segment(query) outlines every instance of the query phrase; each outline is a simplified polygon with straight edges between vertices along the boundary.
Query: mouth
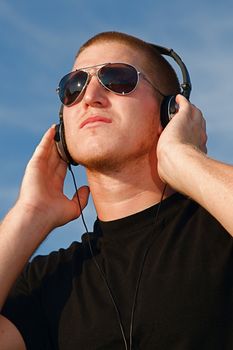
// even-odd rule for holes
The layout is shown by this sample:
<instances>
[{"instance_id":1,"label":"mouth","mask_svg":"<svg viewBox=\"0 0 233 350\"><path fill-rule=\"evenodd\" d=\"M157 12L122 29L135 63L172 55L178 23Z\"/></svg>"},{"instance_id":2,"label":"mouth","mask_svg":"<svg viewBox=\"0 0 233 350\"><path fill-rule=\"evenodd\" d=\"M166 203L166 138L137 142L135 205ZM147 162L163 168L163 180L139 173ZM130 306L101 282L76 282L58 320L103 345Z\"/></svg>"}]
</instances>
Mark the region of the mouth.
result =
<instances>
[{"instance_id":1,"label":"mouth","mask_svg":"<svg viewBox=\"0 0 233 350\"><path fill-rule=\"evenodd\" d=\"M81 129L87 125L91 125L90 126L95 124L104 123L112 123L112 120L108 118L99 116L92 116L94 117L90 117L83 121L80 125L80 129Z\"/></svg>"}]
</instances>

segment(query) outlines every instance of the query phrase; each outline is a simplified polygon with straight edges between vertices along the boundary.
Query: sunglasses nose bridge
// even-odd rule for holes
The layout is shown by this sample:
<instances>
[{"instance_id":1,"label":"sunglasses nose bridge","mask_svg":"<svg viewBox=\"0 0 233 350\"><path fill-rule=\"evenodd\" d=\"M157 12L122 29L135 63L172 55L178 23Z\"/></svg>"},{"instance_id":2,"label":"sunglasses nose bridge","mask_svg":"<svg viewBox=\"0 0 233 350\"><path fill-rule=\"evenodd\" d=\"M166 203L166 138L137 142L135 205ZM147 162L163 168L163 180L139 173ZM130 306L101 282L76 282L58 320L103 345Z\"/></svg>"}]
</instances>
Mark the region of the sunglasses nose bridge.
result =
<instances>
[{"instance_id":1,"label":"sunglasses nose bridge","mask_svg":"<svg viewBox=\"0 0 233 350\"><path fill-rule=\"evenodd\" d=\"M96 77L97 80L100 85L106 88L102 81L101 80L100 75L99 77L99 72L103 66L102 64L100 68L100 65L92 67L91 67L87 69L85 69L85 71L87 74L87 80L85 86L85 90L91 81L93 77Z\"/></svg>"},{"instance_id":2,"label":"sunglasses nose bridge","mask_svg":"<svg viewBox=\"0 0 233 350\"><path fill-rule=\"evenodd\" d=\"M84 70L87 75L87 78L82 90L82 96L86 95L88 97L86 97L88 100L93 93L95 90L95 94L94 92L95 95L100 86L106 88L104 84L102 82L98 74L100 67L92 67ZM96 80L92 81L92 79L94 76ZM91 90L92 92L89 91L90 88L92 89ZM91 83L91 87L90 86L90 82ZM91 93L91 95L88 94Z\"/></svg>"},{"instance_id":3,"label":"sunglasses nose bridge","mask_svg":"<svg viewBox=\"0 0 233 350\"><path fill-rule=\"evenodd\" d=\"M92 77L96 76L96 77L99 81L98 72L99 68L98 70L97 67L91 67L88 69L83 70L87 73L87 78L86 87L89 84L92 78Z\"/></svg>"}]
</instances>

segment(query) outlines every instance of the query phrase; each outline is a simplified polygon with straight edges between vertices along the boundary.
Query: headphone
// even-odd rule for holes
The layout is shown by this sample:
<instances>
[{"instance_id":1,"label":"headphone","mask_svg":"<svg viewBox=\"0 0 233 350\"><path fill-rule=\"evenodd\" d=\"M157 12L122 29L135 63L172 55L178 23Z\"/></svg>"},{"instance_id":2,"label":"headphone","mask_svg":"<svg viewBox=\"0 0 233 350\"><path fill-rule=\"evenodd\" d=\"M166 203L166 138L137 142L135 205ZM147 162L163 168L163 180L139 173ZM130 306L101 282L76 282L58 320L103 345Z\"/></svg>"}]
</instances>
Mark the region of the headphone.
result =
<instances>
[{"instance_id":1,"label":"headphone","mask_svg":"<svg viewBox=\"0 0 233 350\"><path fill-rule=\"evenodd\" d=\"M189 73L186 66L182 60L179 56L173 49L169 49L158 45L152 44L148 44L151 46L155 49L162 55L168 56L172 58L178 65L181 71L182 75L182 82L180 85L181 90L179 94L183 95L188 101L190 96L192 86L190 78ZM167 95L169 96L165 96L161 104L160 113L161 124L164 129L174 115L178 110L179 108L175 100L176 96L174 95Z\"/></svg>"},{"instance_id":2,"label":"headphone","mask_svg":"<svg viewBox=\"0 0 233 350\"><path fill-rule=\"evenodd\" d=\"M182 82L180 85L181 90L179 94L183 95L188 101L190 96L192 87L190 78L189 73L186 66L182 60L179 56L174 50L154 44L147 43L156 50L159 54L171 57L178 65L181 71L182 77ZM61 105L59 113L59 124L56 125L56 130L54 139L56 143L58 151L62 159L67 163L75 166L79 164L73 160L68 150L65 138L65 134L63 118L63 105ZM179 108L175 101L176 95L169 95L165 96L161 104L160 110L160 114L161 124L164 129L167 125Z\"/></svg>"},{"instance_id":3,"label":"headphone","mask_svg":"<svg viewBox=\"0 0 233 350\"><path fill-rule=\"evenodd\" d=\"M59 112L59 125L58 123L55 127L55 134L54 138L57 148L58 152L63 160L67 163L75 166L79 164L75 162L69 153L65 138L65 134L63 116L63 105L61 105Z\"/></svg>"}]
</instances>

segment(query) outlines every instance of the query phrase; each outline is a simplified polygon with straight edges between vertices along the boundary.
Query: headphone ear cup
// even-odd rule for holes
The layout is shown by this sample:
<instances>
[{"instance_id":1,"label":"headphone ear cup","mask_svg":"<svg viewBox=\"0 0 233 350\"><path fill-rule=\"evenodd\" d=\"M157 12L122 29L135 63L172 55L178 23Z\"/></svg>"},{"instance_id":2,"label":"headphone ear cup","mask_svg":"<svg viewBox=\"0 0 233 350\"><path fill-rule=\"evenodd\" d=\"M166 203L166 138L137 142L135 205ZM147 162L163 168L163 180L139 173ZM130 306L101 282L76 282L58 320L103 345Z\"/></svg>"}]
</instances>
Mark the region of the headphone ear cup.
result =
<instances>
[{"instance_id":1,"label":"headphone ear cup","mask_svg":"<svg viewBox=\"0 0 233 350\"><path fill-rule=\"evenodd\" d=\"M172 95L168 95L170 96L165 96L161 104L160 113L161 124L164 129L166 126L172 118L177 111L177 105L175 99L176 96Z\"/></svg>"},{"instance_id":2,"label":"headphone ear cup","mask_svg":"<svg viewBox=\"0 0 233 350\"><path fill-rule=\"evenodd\" d=\"M72 158L68 150L65 139L64 125L62 121L60 123L55 126L55 135L54 139L57 147L58 152L61 157L66 163L74 165L78 165Z\"/></svg>"}]
</instances>

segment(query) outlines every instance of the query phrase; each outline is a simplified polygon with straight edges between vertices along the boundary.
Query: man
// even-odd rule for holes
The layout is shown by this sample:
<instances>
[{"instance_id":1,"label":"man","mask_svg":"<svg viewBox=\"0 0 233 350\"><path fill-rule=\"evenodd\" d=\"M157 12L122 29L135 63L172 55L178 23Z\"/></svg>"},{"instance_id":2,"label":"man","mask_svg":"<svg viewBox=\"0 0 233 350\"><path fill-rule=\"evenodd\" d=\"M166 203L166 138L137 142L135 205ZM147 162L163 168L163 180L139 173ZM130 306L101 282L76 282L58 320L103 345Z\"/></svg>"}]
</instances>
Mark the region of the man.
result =
<instances>
[{"instance_id":1,"label":"man","mask_svg":"<svg viewBox=\"0 0 233 350\"><path fill-rule=\"evenodd\" d=\"M127 35L118 33L101 33L86 43L78 53L73 70L81 69L87 83L77 97L70 95L71 89L61 96L64 107L64 123L66 143L71 157L76 162L86 167L88 180L98 217L93 234L84 234L82 243L74 243L66 250L51 253L48 257L38 257L21 272L33 252L54 228L65 224L81 215L76 193L70 201L63 193L63 186L67 165L59 156L54 142L55 130L52 126L44 136L27 167L18 200L1 224L0 247L1 315L0 326L0 349L233 349L233 293L232 268L233 226L231 210L233 206L233 168L207 157L205 122L200 111L179 94L179 85L174 73L156 52L151 52L147 44ZM129 93L123 94L112 91L113 87L106 88L100 76L109 62L136 67L138 74L137 84ZM179 110L163 131L160 121L160 107L164 95L175 94ZM81 208L86 207L89 191L88 187L84 186L78 190Z\"/></svg>"}]
</instances>

